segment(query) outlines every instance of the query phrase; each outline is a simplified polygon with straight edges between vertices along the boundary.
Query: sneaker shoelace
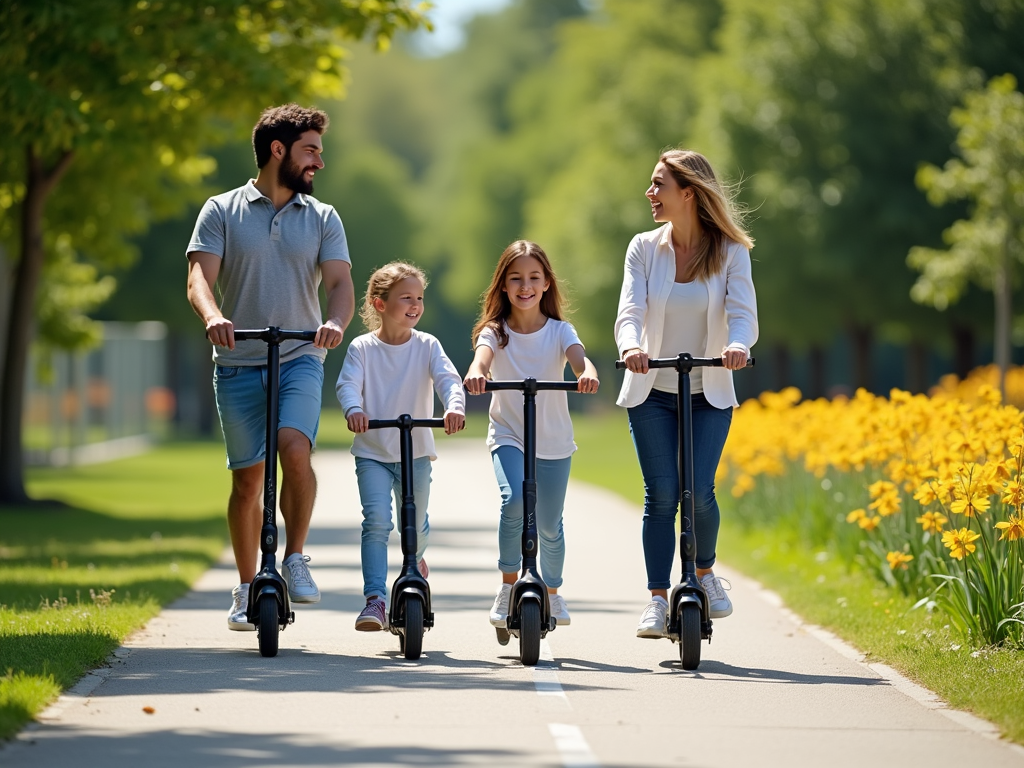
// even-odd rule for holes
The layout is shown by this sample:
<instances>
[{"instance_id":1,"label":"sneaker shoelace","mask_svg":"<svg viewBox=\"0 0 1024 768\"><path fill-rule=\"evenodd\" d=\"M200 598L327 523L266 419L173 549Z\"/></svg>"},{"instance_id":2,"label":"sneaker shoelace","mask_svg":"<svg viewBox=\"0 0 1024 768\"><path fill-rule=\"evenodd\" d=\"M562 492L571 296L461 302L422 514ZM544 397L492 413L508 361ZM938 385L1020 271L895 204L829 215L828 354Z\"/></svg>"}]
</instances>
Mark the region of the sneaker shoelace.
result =
<instances>
[{"instance_id":1,"label":"sneaker shoelace","mask_svg":"<svg viewBox=\"0 0 1024 768\"><path fill-rule=\"evenodd\" d=\"M499 590L496 602L496 609L498 613L507 613L511 594L511 589L507 590L503 588Z\"/></svg>"},{"instance_id":2,"label":"sneaker shoelace","mask_svg":"<svg viewBox=\"0 0 1024 768\"><path fill-rule=\"evenodd\" d=\"M554 614L560 615L566 612L566 605L564 599L559 595L550 595L551 612Z\"/></svg>"},{"instance_id":3,"label":"sneaker shoelace","mask_svg":"<svg viewBox=\"0 0 1024 768\"><path fill-rule=\"evenodd\" d=\"M310 561L310 556L302 555L299 560L293 560L287 564L293 585L307 585L312 586L312 581L310 573L306 563Z\"/></svg>"},{"instance_id":4,"label":"sneaker shoelace","mask_svg":"<svg viewBox=\"0 0 1024 768\"><path fill-rule=\"evenodd\" d=\"M725 590L731 590L731 583L726 579L722 579L718 577L712 576L712 578L702 581L702 583L708 596L709 600L713 601L726 600Z\"/></svg>"},{"instance_id":5,"label":"sneaker shoelace","mask_svg":"<svg viewBox=\"0 0 1024 768\"><path fill-rule=\"evenodd\" d=\"M652 601L645 609L641 619L641 623L646 622L649 620L660 620L662 611L664 607L662 605L659 601Z\"/></svg>"}]
</instances>

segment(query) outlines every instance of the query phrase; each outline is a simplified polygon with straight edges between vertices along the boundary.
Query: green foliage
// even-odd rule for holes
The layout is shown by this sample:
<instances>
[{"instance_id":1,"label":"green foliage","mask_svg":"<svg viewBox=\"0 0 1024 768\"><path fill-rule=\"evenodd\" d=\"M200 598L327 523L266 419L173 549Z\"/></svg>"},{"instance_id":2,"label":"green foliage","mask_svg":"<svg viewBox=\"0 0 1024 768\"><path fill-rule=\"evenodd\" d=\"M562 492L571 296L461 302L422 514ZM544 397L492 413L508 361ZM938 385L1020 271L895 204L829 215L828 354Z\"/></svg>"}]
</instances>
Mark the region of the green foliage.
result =
<instances>
[{"instance_id":1,"label":"green foliage","mask_svg":"<svg viewBox=\"0 0 1024 768\"><path fill-rule=\"evenodd\" d=\"M956 145L962 157L949 160L942 169L930 164L922 165L917 174L917 182L933 205L940 206L952 201L967 199L971 202L971 217L957 221L942 234L948 249L916 247L909 252L908 263L922 273L910 293L915 300L942 309L958 301L971 279L987 289L993 289L1006 259L1011 267L1024 261L1024 95L1016 89L1016 80L1011 74L991 79L985 89L969 91L964 98L964 106L952 110L950 121L958 130Z\"/></svg>"},{"instance_id":2,"label":"green foliage","mask_svg":"<svg viewBox=\"0 0 1024 768\"><path fill-rule=\"evenodd\" d=\"M84 0L75 3L18 1L6 4L0 35L0 130L8 139L0 148L0 205L6 212L0 224L0 240L12 255L20 233L9 215L25 196L26 153L30 151L48 167L70 152L72 167L52 195L45 217L46 248L60 257L52 264L41 294L82 281L66 274L76 258L107 268L127 264L137 252L126 238L145 230L151 220L179 212L184 202L199 200L208 192L199 183L215 167L203 150L235 134L236 126L248 127L266 104L343 94L345 80L343 38L373 37L383 47L397 29L415 27L423 18L403 0L381 0L374 2L303 0L287 3L269 0L246 4L230 0L214 0L200 5L176 0ZM64 290L63 302L48 301L43 329L54 343L74 343L87 339L82 314L95 306L97 293Z\"/></svg>"}]
</instances>

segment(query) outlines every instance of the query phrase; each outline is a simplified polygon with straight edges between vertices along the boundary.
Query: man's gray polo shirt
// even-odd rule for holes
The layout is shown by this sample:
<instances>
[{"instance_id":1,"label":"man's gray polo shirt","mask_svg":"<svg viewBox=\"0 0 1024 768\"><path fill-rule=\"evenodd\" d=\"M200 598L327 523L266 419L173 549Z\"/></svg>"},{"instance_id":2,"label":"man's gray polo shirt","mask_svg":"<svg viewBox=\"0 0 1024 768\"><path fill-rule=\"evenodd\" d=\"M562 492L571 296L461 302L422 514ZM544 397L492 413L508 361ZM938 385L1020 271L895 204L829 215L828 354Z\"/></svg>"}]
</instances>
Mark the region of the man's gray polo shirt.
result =
<instances>
[{"instance_id":1,"label":"man's gray polo shirt","mask_svg":"<svg viewBox=\"0 0 1024 768\"><path fill-rule=\"evenodd\" d=\"M206 252L220 257L222 262L217 281L222 295L221 312L238 329L261 329L272 325L291 330L316 330L322 323L318 294L321 263L330 260L350 261L344 227L335 209L309 196L297 193L280 211L250 182L244 186L210 198L201 210L187 252ZM215 346L213 356L217 364L228 366L260 365L266 363L266 344L258 341L242 341L232 350ZM281 346L282 363L308 353L325 359L326 350L315 348L310 342L286 341Z\"/></svg>"}]
</instances>

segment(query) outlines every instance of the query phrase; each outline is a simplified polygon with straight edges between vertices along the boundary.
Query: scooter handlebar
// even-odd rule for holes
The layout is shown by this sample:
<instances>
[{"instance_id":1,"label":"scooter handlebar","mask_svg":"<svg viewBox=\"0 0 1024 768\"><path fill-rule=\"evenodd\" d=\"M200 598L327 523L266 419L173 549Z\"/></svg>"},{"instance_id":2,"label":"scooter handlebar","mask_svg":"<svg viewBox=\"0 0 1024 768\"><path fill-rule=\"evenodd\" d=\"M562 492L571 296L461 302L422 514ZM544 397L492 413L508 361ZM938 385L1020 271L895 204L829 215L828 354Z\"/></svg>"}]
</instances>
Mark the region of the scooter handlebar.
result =
<instances>
[{"instance_id":1,"label":"scooter handlebar","mask_svg":"<svg viewBox=\"0 0 1024 768\"><path fill-rule=\"evenodd\" d=\"M676 368L679 362L679 358L674 357L670 358L652 358L648 359L648 368ZM722 358L697 358L690 358L691 367L723 367L723 362ZM618 360L615 364L616 369L625 369L626 365L624 361ZM754 357L748 357L745 368L754 366L755 362Z\"/></svg>"},{"instance_id":2,"label":"scooter handlebar","mask_svg":"<svg viewBox=\"0 0 1024 768\"><path fill-rule=\"evenodd\" d=\"M256 330L233 330L235 340L262 340L266 342L290 340L315 341L317 331L286 330L274 327L268 327L268 328Z\"/></svg>"},{"instance_id":3,"label":"scooter handlebar","mask_svg":"<svg viewBox=\"0 0 1024 768\"><path fill-rule=\"evenodd\" d=\"M525 391L530 385L527 383L531 380L498 380L485 382L485 391L488 392L504 390L512 390ZM578 390L578 383L574 381L535 381L536 391L547 390L552 390L574 392Z\"/></svg>"},{"instance_id":4,"label":"scooter handlebar","mask_svg":"<svg viewBox=\"0 0 1024 768\"><path fill-rule=\"evenodd\" d=\"M418 427L445 428L445 422L443 418L413 419L404 414L397 419L372 419L368 421L368 429L395 428L402 428L403 426Z\"/></svg>"}]
</instances>

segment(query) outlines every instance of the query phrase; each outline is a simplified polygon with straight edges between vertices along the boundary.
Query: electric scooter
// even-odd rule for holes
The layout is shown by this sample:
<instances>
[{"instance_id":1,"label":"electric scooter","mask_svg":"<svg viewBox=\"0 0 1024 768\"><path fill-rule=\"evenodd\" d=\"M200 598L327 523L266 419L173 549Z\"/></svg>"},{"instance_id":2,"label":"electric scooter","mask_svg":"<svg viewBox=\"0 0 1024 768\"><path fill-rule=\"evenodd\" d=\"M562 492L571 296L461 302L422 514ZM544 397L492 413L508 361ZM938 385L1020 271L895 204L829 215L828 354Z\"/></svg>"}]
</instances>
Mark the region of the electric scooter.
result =
<instances>
[{"instance_id":1,"label":"electric scooter","mask_svg":"<svg viewBox=\"0 0 1024 768\"><path fill-rule=\"evenodd\" d=\"M678 468L680 483L680 506L681 512L679 548L682 570L680 583L673 587L669 599L668 638L679 645L680 663L685 670L695 670L700 665L701 639L711 641L712 627L708 598L696 575L696 542L694 522L693 496L694 486L692 418L690 373L694 367L723 367L722 358L696 358L687 353L680 353L677 357L648 359L648 368L675 368L678 373L677 404L678 412ZM616 360L616 368L625 369L625 362ZM747 366L752 366L755 360L748 357Z\"/></svg>"},{"instance_id":2,"label":"electric scooter","mask_svg":"<svg viewBox=\"0 0 1024 768\"><path fill-rule=\"evenodd\" d=\"M518 636L520 643L520 661L527 666L536 665L539 659L541 639L556 626L555 619L551 616L548 590L539 573L537 566L539 543L536 522L536 396L538 391L547 390L575 392L579 384L573 381L538 381L532 377L516 381L487 381L484 391L517 390L524 393L524 452L522 566L521 577L512 585L506 627L496 627L497 638L500 645L507 645L511 636Z\"/></svg>"},{"instance_id":3,"label":"electric scooter","mask_svg":"<svg viewBox=\"0 0 1024 768\"><path fill-rule=\"evenodd\" d=\"M389 613L389 630L399 637L400 650L409 661L420 658L424 630L434 627L434 616L431 609L430 589L427 580L420 574L416 561L417 539L413 465L412 429L416 427L428 427L445 428L444 418L415 419L406 413L394 420L372 419L368 421L368 429L398 428L400 432L400 453L402 480L402 499L400 520L403 561L402 571L392 586Z\"/></svg>"},{"instance_id":4,"label":"electric scooter","mask_svg":"<svg viewBox=\"0 0 1024 768\"><path fill-rule=\"evenodd\" d=\"M261 565L259 572L250 584L246 619L257 627L259 652L265 657L276 657L279 646L279 631L294 621L294 613L290 608L287 586L276 567L276 555L278 546L277 505L277 475L280 365L280 343L286 340L315 341L317 331L292 331L272 326L261 330L234 330L235 341L262 339L268 346L267 379L266 440L263 521L260 537Z\"/></svg>"}]
</instances>

